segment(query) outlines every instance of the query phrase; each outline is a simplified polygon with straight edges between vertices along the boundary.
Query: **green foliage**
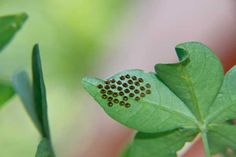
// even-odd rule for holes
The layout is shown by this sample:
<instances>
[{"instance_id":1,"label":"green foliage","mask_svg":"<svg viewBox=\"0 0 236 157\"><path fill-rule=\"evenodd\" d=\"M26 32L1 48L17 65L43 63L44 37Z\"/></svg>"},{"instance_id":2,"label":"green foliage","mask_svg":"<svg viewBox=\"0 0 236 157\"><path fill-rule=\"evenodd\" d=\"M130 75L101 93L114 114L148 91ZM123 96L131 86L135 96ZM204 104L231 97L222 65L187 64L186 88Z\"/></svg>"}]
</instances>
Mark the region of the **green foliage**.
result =
<instances>
[{"instance_id":1,"label":"green foliage","mask_svg":"<svg viewBox=\"0 0 236 157\"><path fill-rule=\"evenodd\" d=\"M22 26L26 20L27 19L27 15L25 13L21 13L21 14L12 15L4 16L0 17L0 51L6 46L13 37L15 34Z\"/></svg>"},{"instance_id":2,"label":"green foliage","mask_svg":"<svg viewBox=\"0 0 236 157\"><path fill-rule=\"evenodd\" d=\"M10 83L8 83L4 81L0 81L0 107L8 100L14 95L14 91Z\"/></svg>"},{"instance_id":3,"label":"green foliage","mask_svg":"<svg viewBox=\"0 0 236 157\"><path fill-rule=\"evenodd\" d=\"M51 156L53 153L51 149L50 150L51 145L50 147L50 141L47 139L43 138L38 146L37 152L35 157L53 157Z\"/></svg>"},{"instance_id":4,"label":"green foliage","mask_svg":"<svg viewBox=\"0 0 236 157\"><path fill-rule=\"evenodd\" d=\"M9 42L13 37L15 34L21 27L27 18L27 15L25 14L15 14L17 15L4 16L0 17L0 53L2 50ZM1 80L0 81L0 107L9 99L14 95L14 90L11 85L11 84L5 81Z\"/></svg>"},{"instance_id":5,"label":"green foliage","mask_svg":"<svg viewBox=\"0 0 236 157\"><path fill-rule=\"evenodd\" d=\"M38 44L33 47L32 62L33 85L32 87L29 80L29 79L26 72L22 72L16 73L13 77L13 83L16 91L20 97L27 111L35 125L39 131L42 137L42 140L38 147L38 150L36 154L36 157L55 157L51 143L50 131L49 128L47 110L47 106L46 91L44 83L42 70ZM46 152L42 151L45 150Z\"/></svg>"},{"instance_id":6,"label":"green foliage","mask_svg":"<svg viewBox=\"0 0 236 157\"><path fill-rule=\"evenodd\" d=\"M106 112L114 119L125 125L138 131L133 141L125 154L126 157L150 157L154 156L163 157L175 157L177 151L181 149L186 142L191 141L195 138L197 134L201 134L204 144L205 152L207 157L217 153L226 154L227 150L235 151L236 141L235 127L224 122L236 118L236 67L233 67L224 77L222 65L218 59L208 47L198 42L188 42L177 45L176 50L180 62L172 64L157 64L155 67L156 73L147 73L140 70L129 70L118 73L104 80L91 77L85 77L82 82L85 89L90 93Z\"/></svg>"}]
</instances>

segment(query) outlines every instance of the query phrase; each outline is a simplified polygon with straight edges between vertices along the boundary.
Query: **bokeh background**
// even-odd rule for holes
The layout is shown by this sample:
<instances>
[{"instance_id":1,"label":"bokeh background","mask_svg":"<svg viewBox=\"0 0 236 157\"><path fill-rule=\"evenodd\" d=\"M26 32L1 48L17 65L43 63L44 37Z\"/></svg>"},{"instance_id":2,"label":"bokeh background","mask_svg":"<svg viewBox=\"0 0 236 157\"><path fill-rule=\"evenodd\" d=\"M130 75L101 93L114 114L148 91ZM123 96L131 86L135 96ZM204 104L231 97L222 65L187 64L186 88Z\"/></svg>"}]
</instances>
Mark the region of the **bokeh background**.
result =
<instances>
[{"instance_id":1,"label":"bokeh background","mask_svg":"<svg viewBox=\"0 0 236 157\"><path fill-rule=\"evenodd\" d=\"M174 49L175 44L187 41L200 41L208 45L222 61L226 71L236 63L236 0L180 0L176 1L170 0L75 0L43 0L39 1L23 0L0 0L0 15L24 12L28 13L29 19L21 30L3 52L0 57L0 71L1 77L11 79L12 73L24 69L30 71L32 45L36 43L40 44L45 79L47 88L49 109L49 116L53 141L58 157L117 157L121 150L133 135L133 131L128 129L109 118L95 102L82 88L80 84L81 77L85 75L97 76L103 78L122 70L136 68L152 71L155 64L161 62L173 62L177 61ZM39 136L17 96L10 100L0 111L0 157L30 157L34 156L39 140ZM203 152L200 141L196 139L190 151L182 151L185 157L201 157Z\"/></svg>"}]
</instances>

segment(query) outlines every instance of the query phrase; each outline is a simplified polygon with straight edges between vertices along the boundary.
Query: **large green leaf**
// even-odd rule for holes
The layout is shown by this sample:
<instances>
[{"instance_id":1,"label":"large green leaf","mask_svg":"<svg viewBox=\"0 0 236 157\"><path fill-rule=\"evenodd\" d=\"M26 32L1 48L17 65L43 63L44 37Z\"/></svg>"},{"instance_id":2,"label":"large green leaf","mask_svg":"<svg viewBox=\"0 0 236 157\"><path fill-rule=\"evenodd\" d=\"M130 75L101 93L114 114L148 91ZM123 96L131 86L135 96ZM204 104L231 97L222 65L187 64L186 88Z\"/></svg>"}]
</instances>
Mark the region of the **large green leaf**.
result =
<instances>
[{"instance_id":1,"label":"large green leaf","mask_svg":"<svg viewBox=\"0 0 236 157\"><path fill-rule=\"evenodd\" d=\"M156 133L152 134L148 133L137 133L134 140L129 152L129 157L152 157L156 156L159 157L176 157L176 152L180 150L184 145L187 141L192 141L195 137L198 131L194 130L186 130L178 129L172 131L161 133Z\"/></svg>"},{"instance_id":2,"label":"large green leaf","mask_svg":"<svg viewBox=\"0 0 236 157\"><path fill-rule=\"evenodd\" d=\"M85 88L95 99L111 117L125 125L129 127L134 128L140 131L147 132L157 132L169 130L182 127L191 128L196 128L195 118L181 100L177 97L160 81L157 78L154 73L146 73L140 70L129 70L116 74L105 80L111 80L109 84L105 84L106 81L90 77L83 78L83 85ZM120 102L118 103L125 102L131 105L126 107L121 104L114 102L116 100ZM122 80L122 76L130 76L131 78ZM107 104L112 102L108 99L112 99L113 106L112 107ZM148 84L150 84L150 88L145 87ZM141 90L142 85L146 90ZM141 93L145 93L144 97L141 96ZM124 95L119 96L121 91ZM150 94L146 94L148 90L150 91ZM126 101L122 101L126 98L125 97L129 100ZM109 92L114 93L109 96ZM139 77L141 82L137 81ZM132 77L137 78L133 80ZM103 88L99 89L101 85ZM134 96L130 95L131 92ZM119 85L120 81L122 84ZM133 86L134 89L130 88Z\"/></svg>"},{"instance_id":3,"label":"large green leaf","mask_svg":"<svg viewBox=\"0 0 236 157\"><path fill-rule=\"evenodd\" d=\"M209 106L211 105L217 95L223 81L223 70L220 62L211 50L203 44L195 42L188 42L176 46L176 51L179 58L181 62L174 64L157 64L155 67L158 77L179 97L189 108L200 121L203 121L208 113Z\"/></svg>"},{"instance_id":4,"label":"large green leaf","mask_svg":"<svg viewBox=\"0 0 236 157\"><path fill-rule=\"evenodd\" d=\"M32 62L33 84L33 94L36 112L37 112L39 119L42 125L43 131L43 137L46 137L50 139L49 125L48 123L47 104L46 91L44 82L42 69L41 65L41 61L39 52L39 48L37 44L36 44L33 49Z\"/></svg>"},{"instance_id":5,"label":"large green leaf","mask_svg":"<svg viewBox=\"0 0 236 157\"><path fill-rule=\"evenodd\" d=\"M21 27L26 20L27 19L27 15L24 13L19 14L6 16L4 16L0 17L0 51L2 50L13 37L15 34Z\"/></svg>"},{"instance_id":6,"label":"large green leaf","mask_svg":"<svg viewBox=\"0 0 236 157\"><path fill-rule=\"evenodd\" d=\"M8 100L14 95L14 90L11 85L11 84L4 81L0 81L0 107Z\"/></svg>"},{"instance_id":7,"label":"large green leaf","mask_svg":"<svg viewBox=\"0 0 236 157\"><path fill-rule=\"evenodd\" d=\"M236 126L225 124L214 124L210 125L208 134L209 142L212 153L212 154L216 154L218 153L223 155L226 157L235 157L236 155Z\"/></svg>"},{"instance_id":8,"label":"large green leaf","mask_svg":"<svg viewBox=\"0 0 236 157\"><path fill-rule=\"evenodd\" d=\"M210 114L208 117L208 121L218 122L222 122L228 120L236 118L236 66L234 66L225 76L224 82L222 87L214 103L213 104L210 109Z\"/></svg>"}]
</instances>

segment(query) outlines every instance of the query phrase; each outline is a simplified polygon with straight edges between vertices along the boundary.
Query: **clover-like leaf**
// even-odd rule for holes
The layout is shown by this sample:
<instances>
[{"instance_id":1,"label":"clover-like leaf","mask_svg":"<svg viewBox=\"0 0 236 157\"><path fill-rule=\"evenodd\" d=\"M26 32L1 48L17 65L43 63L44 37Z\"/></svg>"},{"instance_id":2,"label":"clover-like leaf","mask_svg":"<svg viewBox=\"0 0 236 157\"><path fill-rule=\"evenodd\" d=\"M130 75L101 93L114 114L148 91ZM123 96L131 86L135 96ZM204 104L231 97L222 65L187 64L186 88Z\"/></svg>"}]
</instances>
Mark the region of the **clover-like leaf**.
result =
<instances>
[{"instance_id":1,"label":"clover-like leaf","mask_svg":"<svg viewBox=\"0 0 236 157\"><path fill-rule=\"evenodd\" d=\"M147 73L140 70L128 70L114 75L105 80L88 77L83 79L83 84L85 88L95 99L111 117L129 127L134 128L139 131L136 136L133 143L129 147L125 157L151 157L155 156L162 157L175 157L177 152L187 141L191 141L197 134L201 135L204 146L206 157L219 153L229 157L228 149L235 156L234 152L236 149L235 137L236 127L226 121L236 118L236 67L233 67L224 77L222 65L219 60L209 48L201 43L197 42L187 42L176 46L176 52L180 62L169 64L156 64L155 69L156 73ZM148 84L150 85L147 93L146 88L141 89L141 87L145 87ZM136 80L142 79L142 84ZM140 93L146 94L141 97ZM126 102L124 103L124 97Z\"/></svg>"},{"instance_id":2,"label":"clover-like leaf","mask_svg":"<svg viewBox=\"0 0 236 157\"><path fill-rule=\"evenodd\" d=\"M188 43L180 44L176 46L176 51L179 58L181 62L174 64L157 64L155 67L158 77L183 101L197 118L202 122L208 113L209 107L212 103L217 95L223 81L223 69L219 60L209 48L200 43L194 42L190 42Z\"/></svg>"},{"instance_id":3,"label":"clover-like leaf","mask_svg":"<svg viewBox=\"0 0 236 157\"><path fill-rule=\"evenodd\" d=\"M13 37L15 34L22 26L26 20L27 19L27 15L24 13L22 13L20 14L4 16L1 16L0 19L0 51L6 46Z\"/></svg>"},{"instance_id":4,"label":"clover-like leaf","mask_svg":"<svg viewBox=\"0 0 236 157\"><path fill-rule=\"evenodd\" d=\"M121 72L114 75L105 80L95 79L97 78L85 77L83 80L83 84L85 88L95 99L111 117L125 125L129 127L134 128L140 131L147 132L157 132L169 130L183 127L190 128L195 128L196 126L195 119L193 115L179 98L172 93L161 81L159 81L154 73L147 73L143 71L139 70L126 70L128 71Z\"/></svg>"}]
</instances>

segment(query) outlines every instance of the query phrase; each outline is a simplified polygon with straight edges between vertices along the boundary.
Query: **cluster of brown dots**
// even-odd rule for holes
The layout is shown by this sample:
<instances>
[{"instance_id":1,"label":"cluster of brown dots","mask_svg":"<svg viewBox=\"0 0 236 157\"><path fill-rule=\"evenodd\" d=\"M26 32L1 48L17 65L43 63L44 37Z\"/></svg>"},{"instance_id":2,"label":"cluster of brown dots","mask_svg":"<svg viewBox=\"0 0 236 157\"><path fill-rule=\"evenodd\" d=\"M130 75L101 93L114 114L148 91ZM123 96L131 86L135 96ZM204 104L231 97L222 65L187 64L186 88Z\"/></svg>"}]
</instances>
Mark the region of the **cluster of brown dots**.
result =
<instances>
[{"instance_id":1,"label":"cluster of brown dots","mask_svg":"<svg viewBox=\"0 0 236 157\"><path fill-rule=\"evenodd\" d=\"M100 92L102 99L106 99L107 101L107 105L110 107L117 104L118 105L123 106L127 108L128 108L132 105L127 101L130 99L134 99L135 101L139 101L147 95L151 94L151 87L150 83L145 82L143 78L135 76L132 76L128 74L127 75L123 75L118 78L120 79L111 79L104 81L104 85L100 84L96 87L100 90Z\"/></svg>"}]
</instances>

